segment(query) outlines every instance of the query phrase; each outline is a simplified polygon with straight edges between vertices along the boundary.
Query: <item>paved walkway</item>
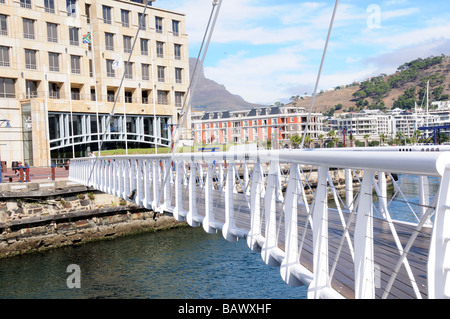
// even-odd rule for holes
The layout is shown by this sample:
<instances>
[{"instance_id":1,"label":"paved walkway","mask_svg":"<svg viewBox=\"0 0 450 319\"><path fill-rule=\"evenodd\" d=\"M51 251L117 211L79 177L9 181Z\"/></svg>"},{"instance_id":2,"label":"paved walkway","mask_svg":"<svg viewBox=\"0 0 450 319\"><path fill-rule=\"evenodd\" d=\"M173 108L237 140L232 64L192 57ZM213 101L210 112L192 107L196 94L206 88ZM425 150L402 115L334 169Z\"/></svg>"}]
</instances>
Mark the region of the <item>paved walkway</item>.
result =
<instances>
[{"instance_id":1,"label":"paved walkway","mask_svg":"<svg viewBox=\"0 0 450 319\"><path fill-rule=\"evenodd\" d=\"M30 167L30 182L45 181L52 180L52 172L51 167ZM7 168L6 172L2 172L2 179L3 183L8 183L12 182L15 183L20 182L20 176L15 174L15 173L11 168ZM55 178L56 180L68 178L69 174L69 170L67 170L63 167L55 167Z\"/></svg>"}]
</instances>

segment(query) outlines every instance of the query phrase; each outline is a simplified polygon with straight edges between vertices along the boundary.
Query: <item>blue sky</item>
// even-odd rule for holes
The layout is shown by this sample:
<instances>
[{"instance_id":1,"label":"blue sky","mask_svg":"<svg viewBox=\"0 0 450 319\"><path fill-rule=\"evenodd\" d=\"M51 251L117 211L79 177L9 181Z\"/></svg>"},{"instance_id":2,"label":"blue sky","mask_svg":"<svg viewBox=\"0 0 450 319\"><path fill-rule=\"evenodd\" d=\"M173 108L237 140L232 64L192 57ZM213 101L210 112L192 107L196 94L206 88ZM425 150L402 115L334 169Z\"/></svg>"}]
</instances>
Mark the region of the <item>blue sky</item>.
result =
<instances>
[{"instance_id":1,"label":"blue sky","mask_svg":"<svg viewBox=\"0 0 450 319\"><path fill-rule=\"evenodd\" d=\"M205 73L207 77L225 86L231 93L240 95L248 102L266 104L272 104L277 101L286 102L293 95L311 94L316 80L335 1L253 0L223 0L217 23L204 65ZM386 0L382 1L340 0L319 87L324 90L384 73L393 73L399 65L417 58L450 53L450 0ZM156 0L153 6L185 13L189 43L189 56L197 57L212 5L212 0Z\"/></svg>"}]
</instances>

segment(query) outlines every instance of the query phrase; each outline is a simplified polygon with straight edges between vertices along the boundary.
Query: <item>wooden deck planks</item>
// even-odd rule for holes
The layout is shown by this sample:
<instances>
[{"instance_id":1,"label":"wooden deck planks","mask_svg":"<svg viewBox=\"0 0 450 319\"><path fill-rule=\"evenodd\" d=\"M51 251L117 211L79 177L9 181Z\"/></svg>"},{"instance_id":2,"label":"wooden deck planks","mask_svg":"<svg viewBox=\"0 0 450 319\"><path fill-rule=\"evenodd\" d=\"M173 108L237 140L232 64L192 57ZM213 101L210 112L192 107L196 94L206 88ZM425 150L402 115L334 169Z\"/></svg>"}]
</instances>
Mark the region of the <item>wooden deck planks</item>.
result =
<instances>
[{"instance_id":1,"label":"wooden deck planks","mask_svg":"<svg viewBox=\"0 0 450 319\"><path fill-rule=\"evenodd\" d=\"M375 264L380 266L380 288L376 288L376 297L381 298L395 266L400 256L386 220L374 218L375 256ZM417 239L408 255L408 260L422 297L427 298L426 263L429 243L431 236L429 229L425 229ZM353 262L349 247L345 240L331 284L333 288L339 292L346 298L351 299L355 297L354 288L355 283ZM333 265L343 232L341 222L335 209L329 209L329 250L330 270ZM403 299L416 298L403 265L402 266L388 297L394 299ZM250 231L250 221L249 206L243 194L233 194L236 220L236 226L245 230ZM312 271L313 257L312 229L308 224L305 238L299 260L304 267ZM213 204L216 221L225 222L225 195L222 191L213 190ZM404 248L414 230L414 226L396 223L395 227ZM299 246L304 231L307 218L306 212L303 206L299 205L298 214ZM204 190L198 187L196 196L198 214L204 217ZM279 237L279 248L284 250L284 217L282 213ZM183 208L187 211L189 198L188 188L183 186ZM263 224L262 234L264 235L264 201L261 201L261 213ZM354 222L349 228L349 233L353 243ZM277 211L282 212L282 203L277 203ZM172 187L172 206L174 202L174 191ZM349 214L345 214L346 223L349 219Z\"/></svg>"}]
</instances>

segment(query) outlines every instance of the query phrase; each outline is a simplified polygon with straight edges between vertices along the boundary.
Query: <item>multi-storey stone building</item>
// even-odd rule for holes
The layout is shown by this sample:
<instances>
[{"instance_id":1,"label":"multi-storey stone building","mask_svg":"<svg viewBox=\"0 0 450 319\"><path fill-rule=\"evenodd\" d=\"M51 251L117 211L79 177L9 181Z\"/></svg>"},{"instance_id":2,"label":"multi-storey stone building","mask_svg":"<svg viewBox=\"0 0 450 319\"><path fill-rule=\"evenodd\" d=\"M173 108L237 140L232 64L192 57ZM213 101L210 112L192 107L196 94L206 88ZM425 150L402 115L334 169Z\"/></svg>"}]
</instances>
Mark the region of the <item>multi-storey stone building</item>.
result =
<instances>
[{"instance_id":1,"label":"multi-storey stone building","mask_svg":"<svg viewBox=\"0 0 450 319\"><path fill-rule=\"evenodd\" d=\"M96 151L103 140L102 150L123 147L150 147L170 144L169 124L178 122L177 112L181 107L188 89L189 75L188 41L185 29L185 14L154 7L150 0L146 6L144 0L0 0L0 120L10 125L0 125L0 152L2 161L22 161L35 166L45 166L56 161L86 155L91 151ZM114 109L114 114L109 122L108 117Z\"/></svg>"}]
</instances>

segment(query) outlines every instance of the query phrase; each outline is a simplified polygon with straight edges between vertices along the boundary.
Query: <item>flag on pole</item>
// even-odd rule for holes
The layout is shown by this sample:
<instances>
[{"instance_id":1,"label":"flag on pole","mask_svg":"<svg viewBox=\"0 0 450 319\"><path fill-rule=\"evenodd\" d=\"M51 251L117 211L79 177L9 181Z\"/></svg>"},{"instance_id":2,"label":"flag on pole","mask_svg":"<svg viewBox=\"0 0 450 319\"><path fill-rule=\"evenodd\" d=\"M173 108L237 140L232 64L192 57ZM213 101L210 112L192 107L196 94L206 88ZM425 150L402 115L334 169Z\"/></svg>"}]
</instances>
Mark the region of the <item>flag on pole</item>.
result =
<instances>
[{"instance_id":1,"label":"flag on pole","mask_svg":"<svg viewBox=\"0 0 450 319\"><path fill-rule=\"evenodd\" d=\"M91 36L91 32L86 33L88 34L83 35L83 43L86 43L91 44L92 42Z\"/></svg>"},{"instance_id":2,"label":"flag on pole","mask_svg":"<svg viewBox=\"0 0 450 319\"><path fill-rule=\"evenodd\" d=\"M121 67L122 62L120 57L116 59L112 64L112 69L115 70Z\"/></svg>"}]
</instances>

